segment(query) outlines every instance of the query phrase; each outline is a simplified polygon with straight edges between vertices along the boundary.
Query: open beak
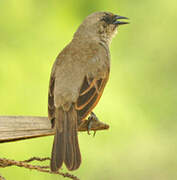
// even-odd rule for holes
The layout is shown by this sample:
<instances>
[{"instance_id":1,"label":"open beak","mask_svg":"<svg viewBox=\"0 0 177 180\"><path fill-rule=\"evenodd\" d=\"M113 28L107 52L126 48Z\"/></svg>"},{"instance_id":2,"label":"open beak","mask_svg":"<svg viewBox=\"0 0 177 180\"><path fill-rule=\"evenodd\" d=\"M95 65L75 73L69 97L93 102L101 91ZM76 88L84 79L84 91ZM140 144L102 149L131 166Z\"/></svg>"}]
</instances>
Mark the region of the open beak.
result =
<instances>
[{"instance_id":1,"label":"open beak","mask_svg":"<svg viewBox=\"0 0 177 180\"><path fill-rule=\"evenodd\" d=\"M115 15L113 20L113 24L118 25L130 24L128 23L130 22L120 21L118 20L125 19L129 19L127 17L119 16L120 15Z\"/></svg>"}]
</instances>

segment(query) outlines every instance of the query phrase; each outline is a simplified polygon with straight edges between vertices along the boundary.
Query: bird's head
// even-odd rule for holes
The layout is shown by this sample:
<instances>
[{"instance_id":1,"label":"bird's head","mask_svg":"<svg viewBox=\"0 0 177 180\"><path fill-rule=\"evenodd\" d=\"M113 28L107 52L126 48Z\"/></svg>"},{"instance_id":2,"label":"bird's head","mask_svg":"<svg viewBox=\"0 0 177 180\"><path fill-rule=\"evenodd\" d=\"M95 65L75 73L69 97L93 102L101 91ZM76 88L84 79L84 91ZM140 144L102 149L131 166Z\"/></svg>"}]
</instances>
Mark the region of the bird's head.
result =
<instances>
[{"instance_id":1,"label":"bird's head","mask_svg":"<svg viewBox=\"0 0 177 180\"><path fill-rule=\"evenodd\" d=\"M94 40L100 40L105 42L109 44L116 33L117 31L117 27L119 27L121 25L127 24L129 23L125 21L121 21L122 19L125 20L129 18L127 18L122 16L116 15L112 13L108 12L96 12L86 17L86 18L83 22L79 27L77 31L74 36L74 37L78 38L82 38L83 37L87 39Z\"/></svg>"}]
</instances>

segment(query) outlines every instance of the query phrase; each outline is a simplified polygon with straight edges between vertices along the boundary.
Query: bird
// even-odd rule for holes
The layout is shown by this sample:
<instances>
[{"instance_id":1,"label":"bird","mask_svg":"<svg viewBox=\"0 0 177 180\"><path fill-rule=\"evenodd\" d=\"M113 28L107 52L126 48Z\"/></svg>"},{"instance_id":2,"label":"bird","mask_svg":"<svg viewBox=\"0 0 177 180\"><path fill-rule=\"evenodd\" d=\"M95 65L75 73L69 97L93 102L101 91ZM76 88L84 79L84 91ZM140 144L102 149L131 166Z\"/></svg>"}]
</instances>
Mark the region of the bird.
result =
<instances>
[{"instance_id":1,"label":"bird","mask_svg":"<svg viewBox=\"0 0 177 180\"><path fill-rule=\"evenodd\" d=\"M81 163L81 154L78 139L78 128L81 123L86 120L87 116L94 113L92 111L97 104L102 94L109 77L110 67L110 54L109 47L112 39L115 35L119 26L129 23L125 21L120 21L123 19L128 19L128 18L108 12L94 12L85 18L85 19L74 34L71 41L58 55L53 65L50 77L48 97L48 117L52 124L52 126L55 130L54 140L51 155L50 168L52 172L56 172L65 164L66 168L70 171L78 169Z\"/></svg>"}]
</instances>

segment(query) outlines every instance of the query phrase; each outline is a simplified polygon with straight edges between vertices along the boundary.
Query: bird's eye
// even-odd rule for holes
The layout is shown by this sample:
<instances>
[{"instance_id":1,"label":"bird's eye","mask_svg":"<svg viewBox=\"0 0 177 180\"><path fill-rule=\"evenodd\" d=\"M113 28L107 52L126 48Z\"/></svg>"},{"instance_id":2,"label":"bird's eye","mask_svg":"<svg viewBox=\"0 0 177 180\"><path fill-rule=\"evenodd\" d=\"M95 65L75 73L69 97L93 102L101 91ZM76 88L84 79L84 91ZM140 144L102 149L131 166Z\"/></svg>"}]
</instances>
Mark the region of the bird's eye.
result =
<instances>
[{"instance_id":1,"label":"bird's eye","mask_svg":"<svg viewBox=\"0 0 177 180\"><path fill-rule=\"evenodd\" d=\"M104 17L103 15L103 18L100 20L106 22L107 24L111 24L112 23L112 19L110 15L107 13L106 12Z\"/></svg>"}]
</instances>

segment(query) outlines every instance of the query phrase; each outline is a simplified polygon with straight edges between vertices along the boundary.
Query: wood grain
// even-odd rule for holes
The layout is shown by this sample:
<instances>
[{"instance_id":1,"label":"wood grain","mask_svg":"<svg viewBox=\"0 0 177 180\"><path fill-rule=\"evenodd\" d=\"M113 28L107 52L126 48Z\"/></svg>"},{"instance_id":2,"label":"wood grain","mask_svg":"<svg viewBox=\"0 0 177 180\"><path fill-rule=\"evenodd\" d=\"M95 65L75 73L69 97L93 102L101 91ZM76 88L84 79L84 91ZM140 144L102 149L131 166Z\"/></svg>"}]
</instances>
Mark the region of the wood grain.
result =
<instances>
[{"instance_id":1,"label":"wood grain","mask_svg":"<svg viewBox=\"0 0 177 180\"><path fill-rule=\"evenodd\" d=\"M51 128L51 124L47 117L29 116L0 116L0 143L12 141L25 139L38 137L52 135L54 134L54 129ZM109 129L109 125L106 124L101 122L102 121L93 121L91 126L91 130L95 131ZM81 131L87 131L88 123L88 121L86 120L79 126L78 130Z\"/></svg>"}]
</instances>

